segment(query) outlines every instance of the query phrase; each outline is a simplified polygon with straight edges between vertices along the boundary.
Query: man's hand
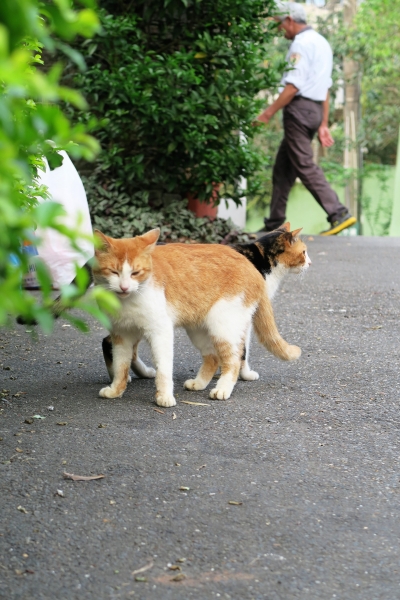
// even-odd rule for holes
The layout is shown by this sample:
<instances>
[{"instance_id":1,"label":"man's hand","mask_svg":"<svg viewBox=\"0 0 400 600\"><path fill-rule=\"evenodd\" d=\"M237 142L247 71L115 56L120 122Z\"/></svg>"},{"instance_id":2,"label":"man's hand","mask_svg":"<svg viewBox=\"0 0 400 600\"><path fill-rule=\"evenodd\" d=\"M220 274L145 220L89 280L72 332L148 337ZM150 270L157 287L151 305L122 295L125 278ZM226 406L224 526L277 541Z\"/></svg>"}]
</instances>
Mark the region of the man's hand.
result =
<instances>
[{"instance_id":1,"label":"man's hand","mask_svg":"<svg viewBox=\"0 0 400 600\"><path fill-rule=\"evenodd\" d=\"M321 125L318 130L318 137L320 142L323 147L331 147L334 143L334 141L330 133L329 129L327 125Z\"/></svg>"},{"instance_id":2,"label":"man's hand","mask_svg":"<svg viewBox=\"0 0 400 600\"><path fill-rule=\"evenodd\" d=\"M254 123L261 123L268 124L274 113L271 110L269 106L262 114L258 116L256 122Z\"/></svg>"},{"instance_id":3,"label":"man's hand","mask_svg":"<svg viewBox=\"0 0 400 600\"><path fill-rule=\"evenodd\" d=\"M291 101L298 92L297 88L291 84L287 84L276 100L261 114L253 124L261 123L268 124L270 120L276 112L291 102Z\"/></svg>"},{"instance_id":4,"label":"man's hand","mask_svg":"<svg viewBox=\"0 0 400 600\"><path fill-rule=\"evenodd\" d=\"M253 127L257 127L262 125L263 124L268 124L274 113L271 109L271 107L268 107L262 114L258 116L256 120L252 123Z\"/></svg>"}]
</instances>

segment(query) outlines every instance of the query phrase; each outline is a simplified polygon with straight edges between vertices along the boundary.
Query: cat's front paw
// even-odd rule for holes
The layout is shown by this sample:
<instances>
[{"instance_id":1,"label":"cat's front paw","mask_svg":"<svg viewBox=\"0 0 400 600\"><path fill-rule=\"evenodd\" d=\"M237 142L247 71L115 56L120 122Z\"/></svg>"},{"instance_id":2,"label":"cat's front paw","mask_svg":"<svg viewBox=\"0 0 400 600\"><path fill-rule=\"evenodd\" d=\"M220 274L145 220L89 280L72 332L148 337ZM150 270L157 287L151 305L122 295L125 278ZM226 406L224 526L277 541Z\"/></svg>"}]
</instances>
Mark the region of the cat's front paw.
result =
<instances>
[{"instance_id":1,"label":"cat's front paw","mask_svg":"<svg viewBox=\"0 0 400 600\"><path fill-rule=\"evenodd\" d=\"M156 395L156 403L158 406L167 407L172 407L176 405L176 401L173 395L174 394L170 394L157 392Z\"/></svg>"},{"instance_id":2,"label":"cat's front paw","mask_svg":"<svg viewBox=\"0 0 400 600\"><path fill-rule=\"evenodd\" d=\"M127 383L131 383L132 379L133 378L129 375L128 374Z\"/></svg>"},{"instance_id":3,"label":"cat's front paw","mask_svg":"<svg viewBox=\"0 0 400 600\"><path fill-rule=\"evenodd\" d=\"M121 397L123 393L124 392L118 393L111 388L113 387L107 386L109 387L102 388L99 393L100 398L101 397L108 398L114 398Z\"/></svg>"},{"instance_id":4,"label":"cat's front paw","mask_svg":"<svg viewBox=\"0 0 400 600\"><path fill-rule=\"evenodd\" d=\"M295 360L299 358L300 358L302 352L300 347L299 347L295 345L289 345L287 349L287 360Z\"/></svg>"},{"instance_id":5,"label":"cat's front paw","mask_svg":"<svg viewBox=\"0 0 400 600\"><path fill-rule=\"evenodd\" d=\"M231 394L231 390L227 390L215 388L210 391L209 397L212 399L217 400L228 400Z\"/></svg>"},{"instance_id":6,"label":"cat's front paw","mask_svg":"<svg viewBox=\"0 0 400 600\"><path fill-rule=\"evenodd\" d=\"M259 375L258 372L248 369L242 369L240 372L240 379L247 381L254 381L259 379Z\"/></svg>"},{"instance_id":7,"label":"cat's front paw","mask_svg":"<svg viewBox=\"0 0 400 600\"><path fill-rule=\"evenodd\" d=\"M206 385L203 384L195 379L188 379L190 380L186 380L184 384L184 387L189 390L204 390L206 386Z\"/></svg>"}]
</instances>

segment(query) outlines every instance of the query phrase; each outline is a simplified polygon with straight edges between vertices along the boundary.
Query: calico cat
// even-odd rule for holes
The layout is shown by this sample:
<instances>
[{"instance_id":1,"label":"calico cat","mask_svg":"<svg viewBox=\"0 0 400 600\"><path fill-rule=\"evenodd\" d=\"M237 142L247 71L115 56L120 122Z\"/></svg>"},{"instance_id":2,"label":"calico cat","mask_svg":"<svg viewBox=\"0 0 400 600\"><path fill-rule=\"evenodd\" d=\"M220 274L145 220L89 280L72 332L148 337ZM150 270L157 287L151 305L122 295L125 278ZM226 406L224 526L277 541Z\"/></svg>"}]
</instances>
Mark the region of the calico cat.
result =
<instances>
[{"instance_id":1,"label":"calico cat","mask_svg":"<svg viewBox=\"0 0 400 600\"><path fill-rule=\"evenodd\" d=\"M112 364L108 364L112 384L100 390L100 396L110 398L120 397L125 391L132 362L135 370L145 376L152 375L137 357L137 345L144 336L150 344L156 368L156 403L160 406L169 407L177 404L173 395L172 367L173 363L173 328L183 326L192 342L202 353L203 363L196 377L185 382L185 388L200 390L208 385L220 365L221 375L210 394L213 399L225 400L229 398L239 375L240 363L246 335L252 321L260 342L276 356L284 360L298 359L302 351L297 346L289 345L278 332L263 277L243 255L229 247L220 245L182 244L156 245L160 231L156 229L135 238L113 239L98 231L94 232L102 245L96 249L96 263L93 269L94 282L115 293L122 302L117 315L111 317Z\"/></svg>"},{"instance_id":2,"label":"calico cat","mask_svg":"<svg viewBox=\"0 0 400 600\"><path fill-rule=\"evenodd\" d=\"M287 222L277 229L266 234L254 242L245 244L238 244L232 247L247 258L261 274L265 278L267 292L271 301L276 293L283 278L289 273L302 274L307 270L311 262L307 252L307 248L303 241L297 237L301 229L290 232L290 223ZM251 370L248 361L251 332L251 327L248 332L240 371L240 378L244 380L255 380L259 378L258 373Z\"/></svg>"}]
</instances>

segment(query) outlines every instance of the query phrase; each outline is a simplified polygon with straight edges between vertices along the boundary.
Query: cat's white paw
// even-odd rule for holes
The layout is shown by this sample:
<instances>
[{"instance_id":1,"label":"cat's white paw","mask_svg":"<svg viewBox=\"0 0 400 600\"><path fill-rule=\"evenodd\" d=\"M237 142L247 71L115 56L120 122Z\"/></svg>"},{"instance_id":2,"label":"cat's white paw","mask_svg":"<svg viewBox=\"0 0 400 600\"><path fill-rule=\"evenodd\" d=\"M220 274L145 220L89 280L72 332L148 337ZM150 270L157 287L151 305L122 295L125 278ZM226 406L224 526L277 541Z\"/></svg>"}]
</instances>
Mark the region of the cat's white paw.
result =
<instances>
[{"instance_id":1,"label":"cat's white paw","mask_svg":"<svg viewBox=\"0 0 400 600\"><path fill-rule=\"evenodd\" d=\"M101 397L108 398L114 398L121 397L123 393L124 392L119 393L119 394L114 391L111 386L107 386L107 387L101 389L99 393L100 398Z\"/></svg>"},{"instance_id":2,"label":"cat's white paw","mask_svg":"<svg viewBox=\"0 0 400 600\"><path fill-rule=\"evenodd\" d=\"M173 395L174 394L168 394L157 392L156 395L156 403L158 406L167 407L171 407L176 405L176 401Z\"/></svg>"},{"instance_id":3,"label":"cat's white paw","mask_svg":"<svg viewBox=\"0 0 400 600\"><path fill-rule=\"evenodd\" d=\"M191 390L204 390L207 385L195 379L190 379L186 381L185 380L184 386L186 389Z\"/></svg>"},{"instance_id":4,"label":"cat's white paw","mask_svg":"<svg viewBox=\"0 0 400 600\"><path fill-rule=\"evenodd\" d=\"M240 379L247 381L254 381L259 379L259 375L258 372L248 369L250 370L241 370L240 373Z\"/></svg>"},{"instance_id":5,"label":"cat's white paw","mask_svg":"<svg viewBox=\"0 0 400 600\"><path fill-rule=\"evenodd\" d=\"M138 360L136 362L132 362L131 364L131 368L137 377L142 378L155 378L156 374L156 370L155 369L151 367L147 367L142 361Z\"/></svg>"},{"instance_id":6,"label":"cat's white paw","mask_svg":"<svg viewBox=\"0 0 400 600\"><path fill-rule=\"evenodd\" d=\"M219 400L226 400L230 397L231 393L231 390L226 390L215 388L210 391L209 397L212 399Z\"/></svg>"},{"instance_id":7,"label":"cat's white paw","mask_svg":"<svg viewBox=\"0 0 400 600\"><path fill-rule=\"evenodd\" d=\"M129 375L128 374L127 383L131 383L132 379L133 378Z\"/></svg>"},{"instance_id":8,"label":"cat's white paw","mask_svg":"<svg viewBox=\"0 0 400 600\"><path fill-rule=\"evenodd\" d=\"M142 377L147 378L155 378L156 376L156 371L154 368L150 367L146 367L146 370L142 372L144 373L142 376Z\"/></svg>"}]
</instances>

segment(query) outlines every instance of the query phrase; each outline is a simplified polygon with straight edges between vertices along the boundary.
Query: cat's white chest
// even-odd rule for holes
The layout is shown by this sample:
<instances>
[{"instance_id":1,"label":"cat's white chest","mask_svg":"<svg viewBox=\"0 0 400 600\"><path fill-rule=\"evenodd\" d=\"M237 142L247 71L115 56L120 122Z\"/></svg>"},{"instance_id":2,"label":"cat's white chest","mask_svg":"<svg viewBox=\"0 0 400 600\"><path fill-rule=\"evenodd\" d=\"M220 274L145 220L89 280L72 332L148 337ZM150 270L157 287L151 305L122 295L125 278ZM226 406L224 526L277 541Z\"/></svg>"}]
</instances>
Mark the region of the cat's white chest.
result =
<instances>
[{"instance_id":1,"label":"cat's white chest","mask_svg":"<svg viewBox=\"0 0 400 600\"><path fill-rule=\"evenodd\" d=\"M279 287L280 284L286 272L286 268L282 265L278 264L269 274L265 275L266 286L268 295L271 301L272 300Z\"/></svg>"},{"instance_id":2,"label":"cat's white chest","mask_svg":"<svg viewBox=\"0 0 400 600\"><path fill-rule=\"evenodd\" d=\"M128 330L133 329L139 329L146 332L155 328L162 328L163 324L170 320L173 316L167 303L163 289L155 287L152 285L144 285L137 292L133 293L128 297L122 300L120 310L117 316L113 318L115 328Z\"/></svg>"}]
</instances>

